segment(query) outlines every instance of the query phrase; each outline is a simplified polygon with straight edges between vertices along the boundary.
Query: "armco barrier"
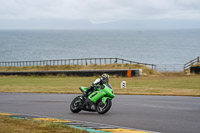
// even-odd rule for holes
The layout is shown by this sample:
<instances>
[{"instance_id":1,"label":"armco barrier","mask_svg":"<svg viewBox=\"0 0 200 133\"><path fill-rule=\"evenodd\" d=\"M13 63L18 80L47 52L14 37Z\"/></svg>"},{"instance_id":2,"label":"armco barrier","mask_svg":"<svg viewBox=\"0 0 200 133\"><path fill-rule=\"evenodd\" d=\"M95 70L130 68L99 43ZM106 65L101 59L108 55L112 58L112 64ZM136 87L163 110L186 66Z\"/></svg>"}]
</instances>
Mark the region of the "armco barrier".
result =
<instances>
[{"instance_id":1,"label":"armco barrier","mask_svg":"<svg viewBox=\"0 0 200 133\"><path fill-rule=\"evenodd\" d=\"M128 76L129 78L131 74L131 77L136 76L140 76L142 75L141 70L142 69L131 69L127 70L125 69L121 69L119 70L78 70L74 71L76 70L64 71L30 71L14 72L0 72L0 75L6 75L4 76L15 75L25 76L36 75L40 76L49 75L58 75L75 76L93 76L100 75L104 73L106 73L112 76L119 76L126 77Z\"/></svg>"}]
</instances>

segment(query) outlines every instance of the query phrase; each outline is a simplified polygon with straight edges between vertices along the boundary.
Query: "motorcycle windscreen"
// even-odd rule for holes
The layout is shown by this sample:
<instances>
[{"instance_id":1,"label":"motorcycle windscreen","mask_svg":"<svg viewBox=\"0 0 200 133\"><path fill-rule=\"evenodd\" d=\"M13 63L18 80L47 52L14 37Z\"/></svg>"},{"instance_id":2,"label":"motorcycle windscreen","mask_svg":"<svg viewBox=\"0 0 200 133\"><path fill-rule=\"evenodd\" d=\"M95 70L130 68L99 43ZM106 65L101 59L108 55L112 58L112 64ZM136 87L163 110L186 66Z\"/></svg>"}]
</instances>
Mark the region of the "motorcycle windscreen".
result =
<instances>
[{"instance_id":1,"label":"motorcycle windscreen","mask_svg":"<svg viewBox=\"0 0 200 133\"><path fill-rule=\"evenodd\" d=\"M102 91L96 91L94 92L88 96L89 99L95 103L106 94Z\"/></svg>"}]
</instances>

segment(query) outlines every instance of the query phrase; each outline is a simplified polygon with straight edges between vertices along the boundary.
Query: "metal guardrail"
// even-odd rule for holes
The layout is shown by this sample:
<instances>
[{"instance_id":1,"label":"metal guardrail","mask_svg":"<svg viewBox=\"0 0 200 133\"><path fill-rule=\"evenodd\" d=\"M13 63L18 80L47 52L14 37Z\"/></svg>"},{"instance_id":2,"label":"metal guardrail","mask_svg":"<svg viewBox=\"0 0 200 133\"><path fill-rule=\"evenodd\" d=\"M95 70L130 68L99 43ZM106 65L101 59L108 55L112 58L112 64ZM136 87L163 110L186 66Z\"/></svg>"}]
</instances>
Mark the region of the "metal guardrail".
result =
<instances>
[{"instance_id":1,"label":"metal guardrail","mask_svg":"<svg viewBox=\"0 0 200 133\"><path fill-rule=\"evenodd\" d=\"M184 64L156 64L156 70L162 72L176 72L183 71L183 68Z\"/></svg>"},{"instance_id":2,"label":"metal guardrail","mask_svg":"<svg viewBox=\"0 0 200 133\"><path fill-rule=\"evenodd\" d=\"M188 70L190 67L198 63L199 63L199 55L198 57L192 60L185 64L184 65L184 71Z\"/></svg>"},{"instance_id":3,"label":"metal guardrail","mask_svg":"<svg viewBox=\"0 0 200 133\"><path fill-rule=\"evenodd\" d=\"M199 63L199 55L198 57L192 60L185 64L156 64L156 69L157 71L168 72L173 72L186 71L187 70L192 66L198 63Z\"/></svg>"},{"instance_id":4,"label":"metal guardrail","mask_svg":"<svg viewBox=\"0 0 200 133\"><path fill-rule=\"evenodd\" d=\"M66 59L52 60L48 60L30 61L14 61L4 62L0 62L0 66L3 67L19 67L36 66L50 66L67 65L89 65L93 64L97 65L112 64L137 64L147 66L153 69L157 68L155 64L151 64L136 62L124 59L118 58L82 58L80 59Z\"/></svg>"},{"instance_id":5,"label":"metal guardrail","mask_svg":"<svg viewBox=\"0 0 200 133\"><path fill-rule=\"evenodd\" d=\"M47 60L29 61L12 61L0 62L0 67L19 67L36 66L50 66L69 65L92 65L92 64L96 65L115 64L136 64L145 66L149 67L154 70L165 72L174 72L186 70L190 68L191 66L196 64L199 63L199 57L198 57L194 59L185 64L152 64L137 62L129 60L118 58L90 58L72 59L67 59L51 60Z\"/></svg>"}]
</instances>

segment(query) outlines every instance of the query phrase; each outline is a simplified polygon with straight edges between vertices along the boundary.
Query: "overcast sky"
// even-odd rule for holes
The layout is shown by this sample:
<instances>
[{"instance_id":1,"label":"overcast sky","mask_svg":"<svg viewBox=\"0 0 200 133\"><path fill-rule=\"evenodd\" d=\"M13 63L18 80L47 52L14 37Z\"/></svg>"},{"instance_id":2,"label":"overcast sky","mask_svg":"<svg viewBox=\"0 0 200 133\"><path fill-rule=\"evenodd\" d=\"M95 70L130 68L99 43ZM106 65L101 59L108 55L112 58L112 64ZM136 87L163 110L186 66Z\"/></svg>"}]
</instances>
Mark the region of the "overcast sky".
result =
<instances>
[{"instance_id":1,"label":"overcast sky","mask_svg":"<svg viewBox=\"0 0 200 133\"><path fill-rule=\"evenodd\" d=\"M0 0L0 29L159 29L194 28L192 29L200 28L200 0Z\"/></svg>"}]
</instances>

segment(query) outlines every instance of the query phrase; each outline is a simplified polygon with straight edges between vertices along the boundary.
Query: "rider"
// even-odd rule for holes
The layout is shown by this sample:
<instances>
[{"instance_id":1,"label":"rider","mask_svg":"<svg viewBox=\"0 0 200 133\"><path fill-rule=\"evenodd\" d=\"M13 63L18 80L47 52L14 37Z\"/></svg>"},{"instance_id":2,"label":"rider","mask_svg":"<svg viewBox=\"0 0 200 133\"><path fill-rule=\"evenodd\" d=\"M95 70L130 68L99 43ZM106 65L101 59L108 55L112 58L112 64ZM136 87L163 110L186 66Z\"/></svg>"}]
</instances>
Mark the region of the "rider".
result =
<instances>
[{"instance_id":1,"label":"rider","mask_svg":"<svg viewBox=\"0 0 200 133\"><path fill-rule=\"evenodd\" d=\"M92 84L93 85L89 87L88 90L84 92L83 97L87 97L89 93L90 92L94 91L95 86L100 85L106 84L109 83L109 75L105 73L101 75L101 78L97 78Z\"/></svg>"}]
</instances>

